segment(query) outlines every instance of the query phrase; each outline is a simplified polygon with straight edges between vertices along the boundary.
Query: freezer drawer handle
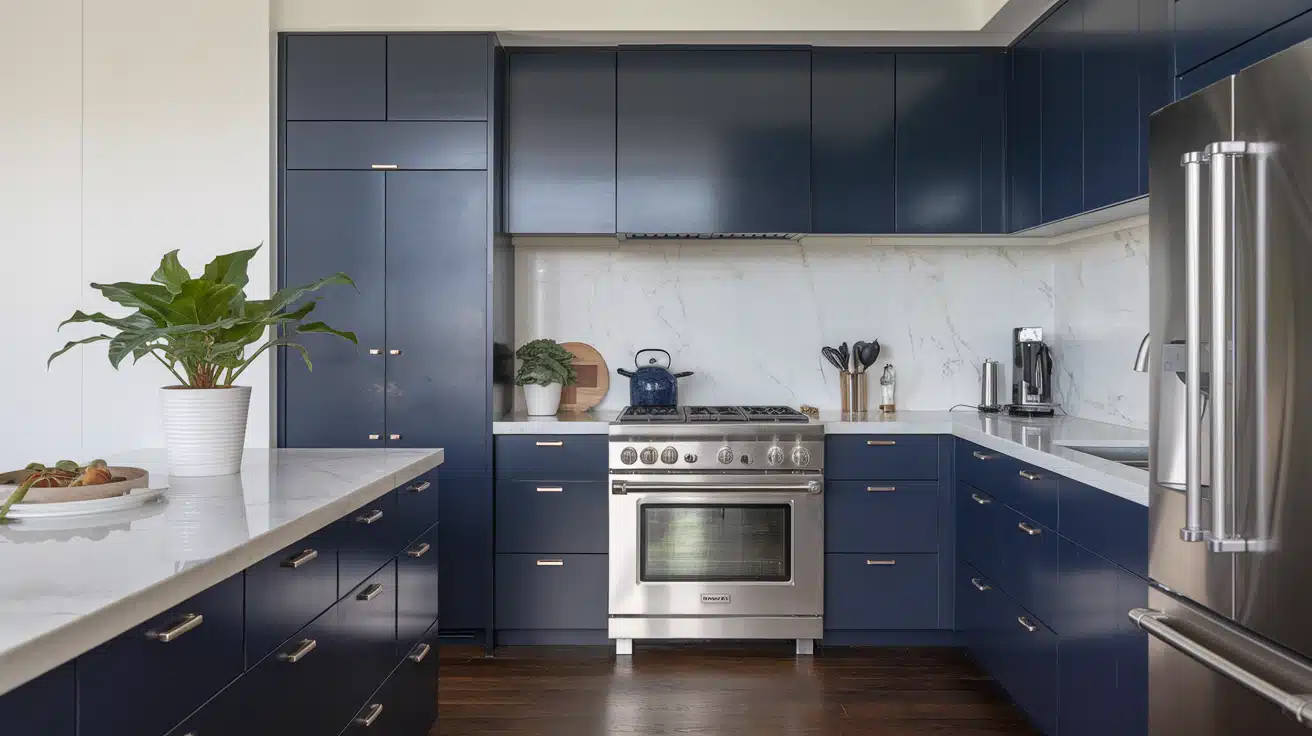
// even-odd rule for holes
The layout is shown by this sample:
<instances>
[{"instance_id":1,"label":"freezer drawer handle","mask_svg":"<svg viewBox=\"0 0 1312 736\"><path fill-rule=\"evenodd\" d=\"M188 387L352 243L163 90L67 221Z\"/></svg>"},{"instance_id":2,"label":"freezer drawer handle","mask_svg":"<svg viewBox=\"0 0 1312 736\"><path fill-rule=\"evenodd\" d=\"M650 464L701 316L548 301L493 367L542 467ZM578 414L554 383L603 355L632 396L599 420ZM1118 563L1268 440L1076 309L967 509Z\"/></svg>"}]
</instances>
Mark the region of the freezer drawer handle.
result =
<instances>
[{"instance_id":1,"label":"freezer drawer handle","mask_svg":"<svg viewBox=\"0 0 1312 736\"><path fill-rule=\"evenodd\" d=\"M1312 727L1312 696L1289 693L1228 659L1205 647L1169 625L1169 617L1161 611L1144 608L1136 608L1129 611L1128 616L1140 628L1193 659L1240 684L1279 706L1294 717L1302 725Z\"/></svg>"}]
</instances>

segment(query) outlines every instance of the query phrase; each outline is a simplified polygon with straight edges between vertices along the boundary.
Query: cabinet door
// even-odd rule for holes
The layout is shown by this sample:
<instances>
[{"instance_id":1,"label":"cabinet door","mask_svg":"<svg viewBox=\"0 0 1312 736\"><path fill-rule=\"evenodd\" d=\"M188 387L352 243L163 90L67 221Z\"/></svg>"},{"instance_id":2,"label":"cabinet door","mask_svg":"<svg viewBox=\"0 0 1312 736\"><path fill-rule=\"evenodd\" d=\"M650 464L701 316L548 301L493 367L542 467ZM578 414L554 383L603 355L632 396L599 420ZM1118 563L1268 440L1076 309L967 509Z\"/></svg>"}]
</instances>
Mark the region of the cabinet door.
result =
<instances>
[{"instance_id":1,"label":"cabinet door","mask_svg":"<svg viewBox=\"0 0 1312 736\"><path fill-rule=\"evenodd\" d=\"M334 689L339 701L348 704L359 705L383 682L395 663L397 596L395 563L390 563L341 598L337 606L336 636L344 641L340 658L335 660L339 669L335 674Z\"/></svg>"},{"instance_id":2,"label":"cabinet door","mask_svg":"<svg viewBox=\"0 0 1312 736\"><path fill-rule=\"evenodd\" d=\"M389 697L395 709L393 727L389 733L399 736L424 736L429 733L437 719L439 668L437 630L434 625L410 650L388 681L390 689Z\"/></svg>"},{"instance_id":3,"label":"cabinet door","mask_svg":"<svg viewBox=\"0 0 1312 736\"><path fill-rule=\"evenodd\" d=\"M1083 95L1081 90L1083 78L1083 55L1082 51L1083 7L1080 2L1072 1L1063 5L1035 31L1042 50L1041 112L1042 118L1041 150L1042 166L1042 219L1046 223L1082 212L1084 208L1083 185Z\"/></svg>"},{"instance_id":4,"label":"cabinet door","mask_svg":"<svg viewBox=\"0 0 1312 736\"><path fill-rule=\"evenodd\" d=\"M867 552L915 553L934 553L939 549L938 514L940 491L939 482L893 481L829 481L825 483L825 548L827 552L863 554Z\"/></svg>"},{"instance_id":5,"label":"cabinet door","mask_svg":"<svg viewBox=\"0 0 1312 736\"><path fill-rule=\"evenodd\" d=\"M487 319L489 238L487 173L482 171L402 172L386 174L386 221L387 445L391 447L443 447L448 457L442 472L489 472L491 448Z\"/></svg>"},{"instance_id":6,"label":"cabinet door","mask_svg":"<svg viewBox=\"0 0 1312 736\"><path fill-rule=\"evenodd\" d=\"M439 520L439 484L440 468L425 474L403 485L396 490L398 515L401 522L399 540L404 544L413 540Z\"/></svg>"},{"instance_id":7,"label":"cabinet door","mask_svg":"<svg viewBox=\"0 0 1312 736\"><path fill-rule=\"evenodd\" d=\"M1312 13L1305 13L1183 74L1178 81L1178 96L1183 97L1257 62L1312 37Z\"/></svg>"},{"instance_id":8,"label":"cabinet door","mask_svg":"<svg viewBox=\"0 0 1312 736\"><path fill-rule=\"evenodd\" d=\"M937 555L933 554L825 554L825 591L824 626L829 630L937 629L938 575Z\"/></svg>"},{"instance_id":9,"label":"cabinet door","mask_svg":"<svg viewBox=\"0 0 1312 736\"><path fill-rule=\"evenodd\" d=\"M513 233L614 233L616 229L616 53L609 51L558 51L517 52L509 56L506 89L505 143L507 230Z\"/></svg>"},{"instance_id":10,"label":"cabinet door","mask_svg":"<svg viewBox=\"0 0 1312 736\"><path fill-rule=\"evenodd\" d=\"M386 73L386 37L379 35L326 35L288 35L285 42L285 111L287 120L383 120L386 115L387 96Z\"/></svg>"},{"instance_id":11,"label":"cabinet door","mask_svg":"<svg viewBox=\"0 0 1312 736\"><path fill-rule=\"evenodd\" d=\"M812 233L890 233L895 231L895 156L894 54L860 49L817 49L812 52L812 122L811 126L812 186Z\"/></svg>"},{"instance_id":12,"label":"cabinet door","mask_svg":"<svg viewBox=\"0 0 1312 736\"><path fill-rule=\"evenodd\" d=\"M408 34L390 34L387 38L387 120L488 120L488 75L492 65L489 36L482 34Z\"/></svg>"},{"instance_id":13,"label":"cabinet door","mask_svg":"<svg viewBox=\"0 0 1312 736\"><path fill-rule=\"evenodd\" d=\"M397 659L406 654L436 621L439 613L440 588L439 565L439 525L434 524L431 528L411 543L397 559Z\"/></svg>"},{"instance_id":14,"label":"cabinet door","mask_svg":"<svg viewBox=\"0 0 1312 736\"><path fill-rule=\"evenodd\" d=\"M384 173L327 171L287 171L284 178L282 284L297 286L343 271L355 281L356 289L339 285L314 294L320 298L311 318L357 334L359 347L330 335L307 334L297 339L313 355L313 372L291 350L282 356L282 447L381 447L384 430L384 223Z\"/></svg>"},{"instance_id":15,"label":"cabinet door","mask_svg":"<svg viewBox=\"0 0 1312 736\"><path fill-rule=\"evenodd\" d=\"M480 122L422 122L294 121L287 124L285 160L287 169L351 169L364 170L387 169L418 170L482 170L488 167L488 145L487 124Z\"/></svg>"},{"instance_id":16,"label":"cabinet door","mask_svg":"<svg viewBox=\"0 0 1312 736\"><path fill-rule=\"evenodd\" d=\"M396 492L390 492L348 514L333 525L328 532L338 550L338 571L337 596L343 596L388 563L410 540L404 538L405 525L400 518Z\"/></svg>"},{"instance_id":17,"label":"cabinet door","mask_svg":"<svg viewBox=\"0 0 1312 736\"><path fill-rule=\"evenodd\" d=\"M1174 58L1169 14L1174 0L1139 0L1139 58L1140 62L1139 85L1139 155L1138 194L1148 194L1149 122L1151 114L1174 100Z\"/></svg>"},{"instance_id":18,"label":"cabinet door","mask_svg":"<svg viewBox=\"0 0 1312 736\"><path fill-rule=\"evenodd\" d=\"M441 527L439 539L440 597L442 608L441 624L444 631L462 631L475 630L481 633L491 624L493 525L492 481L489 475L470 475L442 474L442 492L439 496Z\"/></svg>"},{"instance_id":19,"label":"cabinet door","mask_svg":"<svg viewBox=\"0 0 1312 736\"><path fill-rule=\"evenodd\" d=\"M1132 198L1138 194L1140 163L1139 143L1139 93L1138 82L1141 63L1138 32L1139 20L1139 0L1084 0L1083 126L1084 212Z\"/></svg>"},{"instance_id":20,"label":"cabinet door","mask_svg":"<svg viewBox=\"0 0 1312 736\"><path fill-rule=\"evenodd\" d=\"M1262 34L1280 24L1312 8L1312 3L1307 0L1250 0L1241 3L1234 0L1179 0L1175 3L1174 18L1174 31L1177 71L1183 73Z\"/></svg>"},{"instance_id":21,"label":"cabinet door","mask_svg":"<svg viewBox=\"0 0 1312 736\"><path fill-rule=\"evenodd\" d=\"M570 630L605 629L607 625L607 606L608 556L596 554L545 554L541 555L497 554L496 559L496 629L540 630L549 629Z\"/></svg>"},{"instance_id":22,"label":"cabinet door","mask_svg":"<svg viewBox=\"0 0 1312 736\"><path fill-rule=\"evenodd\" d=\"M807 233L810 226L810 52L803 50L665 50L621 49L618 58L617 185L618 229L623 232L652 233L705 233L722 232Z\"/></svg>"},{"instance_id":23,"label":"cabinet door","mask_svg":"<svg viewBox=\"0 0 1312 736\"><path fill-rule=\"evenodd\" d=\"M522 481L497 478L496 483L496 551L503 553L608 553L608 535L609 487L604 481Z\"/></svg>"},{"instance_id":24,"label":"cabinet door","mask_svg":"<svg viewBox=\"0 0 1312 736\"><path fill-rule=\"evenodd\" d=\"M75 736L76 691L74 672L74 663L70 662L37 678L0 697L0 711L4 714L6 736Z\"/></svg>"},{"instance_id":25,"label":"cabinet door","mask_svg":"<svg viewBox=\"0 0 1312 736\"><path fill-rule=\"evenodd\" d=\"M1041 149L1042 121L1042 55L1031 34L1014 47L1012 53L1012 87L1010 96L1009 141L1010 185L1010 230L1018 231L1037 226L1042 222L1041 199L1042 177Z\"/></svg>"},{"instance_id":26,"label":"cabinet door","mask_svg":"<svg viewBox=\"0 0 1312 736\"><path fill-rule=\"evenodd\" d=\"M281 550L247 569L245 576L246 603L245 622L246 667L253 666L272 650L333 605L337 599L337 552L330 533L325 529Z\"/></svg>"},{"instance_id":27,"label":"cabinet door","mask_svg":"<svg viewBox=\"0 0 1312 736\"><path fill-rule=\"evenodd\" d=\"M337 604L301 630L227 690L215 701L211 701L193 719L200 721L196 736L225 736L229 734L334 734L358 704L335 696L335 688L356 671L349 633L341 629ZM178 736L192 732L179 730Z\"/></svg>"}]
</instances>

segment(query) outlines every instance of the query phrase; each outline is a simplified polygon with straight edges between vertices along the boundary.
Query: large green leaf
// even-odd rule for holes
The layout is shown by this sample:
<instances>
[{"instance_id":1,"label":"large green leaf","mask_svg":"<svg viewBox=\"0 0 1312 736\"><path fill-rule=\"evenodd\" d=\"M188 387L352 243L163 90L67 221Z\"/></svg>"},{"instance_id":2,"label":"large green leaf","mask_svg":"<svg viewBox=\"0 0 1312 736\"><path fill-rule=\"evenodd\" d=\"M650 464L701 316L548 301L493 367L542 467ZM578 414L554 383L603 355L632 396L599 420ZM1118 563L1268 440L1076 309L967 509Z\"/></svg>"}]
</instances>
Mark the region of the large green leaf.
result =
<instances>
[{"instance_id":1,"label":"large green leaf","mask_svg":"<svg viewBox=\"0 0 1312 736\"><path fill-rule=\"evenodd\" d=\"M275 314L291 304L298 301L305 295L329 285L343 284L355 287L354 281L344 273L340 272L332 276L322 278L310 284L297 287L287 287L276 292L270 299L263 302L268 314ZM248 307L255 302L249 302Z\"/></svg>"},{"instance_id":2,"label":"large green leaf","mask_svg":"<svg viewBox=\"0 0 1312 736\"><path fill-rule=\"evenodd\" d=\"M300 325L295 329L295 333L326 333L335 335L358 345L357 337L353 332L337 330L322 322L313 322Z\"/></svg>"},{"instance_id":3,"label":"large green leaf","mask_svg":"<svg viewBox=\"0 0 1312 736\"><path fill-rule=\"evenodd\" d=\"M91 283L91 287L100 291L107 299L126 307L140 309L158 325L163 326L166 311L174 296L165 286L154 284L141 284L129 282L117 282L110 284Z\"/></svg>"},{"instance_id":4,"label":"large green leaf","mask_svg":"<svg viewBox=\"0 0 1312 736\"><path fill-rule=\"evenodd\" d=\"M97 335L79 340L67 342L62 348L50 355L47 361L47 370L53 360L77 345L88 344L112 339L106 335Z\"/></svg>"},{"instance_id":5,"label":"large green leaf","mask_svg":"<svg viewBox=\"0 0 1312 736\"><path fill-rule=\"evenodd\" d=\"M180 292L169 305L166 314L170 326L183 325L205 325L214 323L222 319L230 317L235 325L241 318L231 313L230 306L234 295L240 291L240 287L232 284L222 284L206 279L195 279L184 282Z\"/></svg>"},{"instance_id":6,"label":"large green leaf","mask_svg":"<svg viewBox=\"0 0 1312 736\"><path fill-rule=\"evenodd\" d=\"M239 251L218 256L204 267L203 279L216 283L236 286L240 292L248 282L247 268L249 262L262 246L257 246L252 249Z\"/></svg>"},{"instance_id":7,"label":"large green leaf","mask_svg":"<svg viewBox=\"0 0 1312 736\"><path fill-rule=\"evenodd\" d=\"M230 318L219 322L204 324L184 324L161 328L124 331L112 339L108 351L108 356L112 366L116 368L127 355L136 353L137 349L156 340L165 340L173 342L175 338L188 334L215 331L232 326L239 318ZM169 345L169 353L178 355L189 345ZM142 355L136 354L137 360Z\"/></svg>"},{"instance_id":8,"label":"large green leaf","mask_svg":"<svg viewBox=\"0 0 1312 736\"><path fill-rule=\"evenodd\" d=\"M180 264L177 256L178 250L174 250L166 254L162 259L159 267L151 277L151 281L162 285L172 294L180 293L183 283L191 279L189 272Z\"/></svg>"},{"instance_id":9,"label":"large green leaf","mask_svg":"<svg viewBox=\"0 0 1312 736\"><path fill-rule=\"evenodd\" d=\"M69 318L60 323L57 330L68 324L90 322L114 327L121 330L138 329L146 329L154 326L154 321L140 311L123 318L112 318L100 312L88 314L78 310Z\"/></svg>"}]
</instances>

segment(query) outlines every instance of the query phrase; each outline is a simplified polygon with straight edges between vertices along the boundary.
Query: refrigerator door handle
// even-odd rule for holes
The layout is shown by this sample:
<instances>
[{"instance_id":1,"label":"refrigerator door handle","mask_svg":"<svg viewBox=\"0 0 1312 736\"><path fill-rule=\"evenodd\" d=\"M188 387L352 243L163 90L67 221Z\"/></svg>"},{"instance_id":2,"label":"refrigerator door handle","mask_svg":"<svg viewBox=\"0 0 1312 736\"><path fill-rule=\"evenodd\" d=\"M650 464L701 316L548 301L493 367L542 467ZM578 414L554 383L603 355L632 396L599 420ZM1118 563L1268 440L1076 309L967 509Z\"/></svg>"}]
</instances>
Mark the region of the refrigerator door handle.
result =
<instances>
[{"instance_id":1,"label":"refrigerator door handle","mask_svg":"<svg viewBox=\"0 0 1312 736\"><path fill-rule=\"evenodd\" d=\"M1312 727L1312 696L1288 692L1275 684L1201 644L1170 625L1168 616L1163 612L1146 608L1136 608L1129 611L1129 617L1138 627L1182 653L1207 667L1233 680L1258 695L1279 706L1306 727Z\"/></svg>"},{"instance_id":2,"label":"refrigerator door handle","mask_svg":"<svg viewBox=\"0 0 1312 736\"><path fill-rule=\"evenodd\" d=\"M1201 200L1201 169L1207 158L1200 152L1189 152L1182 157L1181 164L1185 171L1186 313L1186 521L1179 533L1182 540L1188 542L1203 541L1205 533L1201 520L1202 497L1201 488L1201 297Z\"/></svg>"}]
</instances>

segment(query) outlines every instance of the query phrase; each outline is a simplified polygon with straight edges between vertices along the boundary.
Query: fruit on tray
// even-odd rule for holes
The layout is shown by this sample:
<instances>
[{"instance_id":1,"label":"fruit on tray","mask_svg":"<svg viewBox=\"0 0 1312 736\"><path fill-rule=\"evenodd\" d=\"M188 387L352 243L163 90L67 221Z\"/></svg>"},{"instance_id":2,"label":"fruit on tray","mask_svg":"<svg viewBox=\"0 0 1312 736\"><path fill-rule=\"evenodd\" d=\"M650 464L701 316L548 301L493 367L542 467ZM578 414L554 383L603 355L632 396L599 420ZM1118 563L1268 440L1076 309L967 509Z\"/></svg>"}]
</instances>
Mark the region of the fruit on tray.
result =
<instances>
[{"instance_id":1,"label":"fruit on tray","mask_svg":"<svg viewBox=\"0 0 1312 736\"><path fill-rule=\"evenodd\" d=\"M12 505L21 501L31 488L61 488L98 485L125 479L113 477L105 460L96 459L82 466L71 460L62 460L49 467L39 463L31 463L23 470L28 473L0 507L0 520L4 519Z\"/></svg>"}]
</instances>

